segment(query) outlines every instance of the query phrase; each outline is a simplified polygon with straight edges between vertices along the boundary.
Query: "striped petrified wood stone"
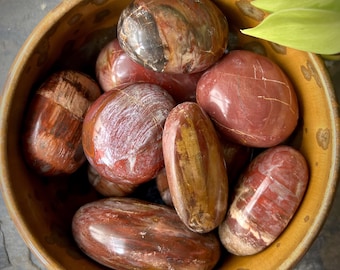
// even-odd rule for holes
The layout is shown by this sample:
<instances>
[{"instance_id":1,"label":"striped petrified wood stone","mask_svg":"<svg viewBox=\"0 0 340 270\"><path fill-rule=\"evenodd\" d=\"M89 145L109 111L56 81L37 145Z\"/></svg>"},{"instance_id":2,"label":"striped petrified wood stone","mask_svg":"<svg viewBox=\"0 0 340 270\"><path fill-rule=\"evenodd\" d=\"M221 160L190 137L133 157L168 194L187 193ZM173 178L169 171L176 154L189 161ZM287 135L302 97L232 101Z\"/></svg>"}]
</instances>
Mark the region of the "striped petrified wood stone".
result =
<instances>
[{"instance_id":1,"label":"striped petrified wood stone","mask_svg":"<svg viewBox=\"0 0 340 270\"><path fill-rule=\"evenodd\" d=\"M276 146L265 151L254 159L240 180L235 197L228 211L226 219L219 227L219 233L222 243L228 251L236 255L250 255L255 254L261 251L271 244L282 232L290 221L301 201L308 183L309 174L307 164L305 158L296 150L289 146Z\"/></svg>"}]
</instances>

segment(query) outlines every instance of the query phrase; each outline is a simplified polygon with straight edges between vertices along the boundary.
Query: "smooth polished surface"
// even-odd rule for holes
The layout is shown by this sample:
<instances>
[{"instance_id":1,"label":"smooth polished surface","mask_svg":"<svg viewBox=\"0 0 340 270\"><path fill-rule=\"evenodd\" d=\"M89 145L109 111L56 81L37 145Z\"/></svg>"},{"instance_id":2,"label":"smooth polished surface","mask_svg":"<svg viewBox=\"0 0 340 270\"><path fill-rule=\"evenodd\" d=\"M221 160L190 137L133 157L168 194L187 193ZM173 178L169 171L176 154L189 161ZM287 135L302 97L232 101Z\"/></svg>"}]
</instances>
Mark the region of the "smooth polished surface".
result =
<instances>
[{"instance_id":1,"label":"smooth polished surface","mask_svg":"<svg viewBox=\"0 0 340 270\"><path fill-rule=\"evenodd\" d=\"M61 1L15 0L17 1L0 0L0 62L1 60L0 85L2 90L9 67L22 44L32 30L45 14ZM295 268L298 269L338 269L340 263L340 259L338 253L340 242L340 215L338 214L340 209L340 192L339 188L329 216L322 230L309 251ZM44 269L41 263L30 253L21 239L9 217L6 208L1 200L0 207L0 269L12 270L17 269ZM338 98L340 95L340 62L334 63L328 62L328 66L334 82Z\"/></svg>"}]
</instances>

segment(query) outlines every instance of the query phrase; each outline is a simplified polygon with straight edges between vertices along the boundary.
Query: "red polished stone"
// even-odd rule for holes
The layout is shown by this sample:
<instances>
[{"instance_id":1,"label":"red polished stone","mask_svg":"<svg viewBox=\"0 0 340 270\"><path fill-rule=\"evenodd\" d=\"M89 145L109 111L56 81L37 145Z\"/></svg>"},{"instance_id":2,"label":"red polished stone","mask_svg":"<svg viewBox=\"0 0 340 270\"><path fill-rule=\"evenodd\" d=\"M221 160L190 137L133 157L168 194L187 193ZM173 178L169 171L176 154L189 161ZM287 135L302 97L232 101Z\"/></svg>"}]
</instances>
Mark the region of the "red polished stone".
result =
<instances>
[{"instance_id":1,"label":"red polished stone","mask_svg":"<svg viewBox=\"0 0 340 270\"><path fill-rule=\"evenodd\" d=\"M238 255L251 255L259 252L272 243L283 231L293 216L301 201L305 192L308 183L309 173L307 164L305 159L300 152L289 146L276 146L265 151L255 158L245 172L239 182L233 202L228 211L226 219L221 225L219 229L220 239L229 252Z\"/></svg>"},{"instance_id":2,"label":"red polished stone","mask_svg":"<svg viewBox=\"0 0 340 270\"><path fill-rule=\"evenodd\" d=\"M87 158L91 164L101 176L114 181L129 181L133 184L139 184L147 181L156 176L158 171L164 166L162 150L162 141L163 125L168 114L175 104L171 96L163 89L157 85L149 84L134 84L122 90L110 91L105 93L92 104L84 120L82 138L84 151Z\"/></svg>"},{"instance_id":3,"label":"red polished stone","mask_svg":"<svg viewBox=\"0 0 340 270\"><path fill-rule=\"evenodd\" d=\"M98 84L89 76L79 72L70 70L67 70L54 73L46 79L42 85L37 90L29 106L24 122L22 140L23 146L23 150L27 163L39 174L47 176L54 176L74 173L86 161L82 146L81 137L83 121L87 110L94 100L99 97L101 93Z\"/></svg>"},{"instance_id":4,"label":"red polished stone","mask_svg":"<svg viewBox=\"0 0 340 270\"><path fill-rule=\"evenodd\" d=\"M221 139L221 147L222 145L224 159L226 163L227 170L229 183L229 187L233 190L234 185L242 172L250 162L253 156L253 148L231 142L222 138Z\"/></svg>"},{"instance_id":5,"label":"red polished stone","mask_svg":"<svg viewBox=\"0 0 340 270\"><path fill-rule=\"evenodd\" d=\"M123 269L181 269L185 270L212 269L219 259L220 253L220 245L215 233L201 234L192 232L183 224L174 210L168 207L127 198L109 198L90 203L80 208L74 216L72 225L74 238L81 249L91 258L104 265L118 270Z\"/></svg>"},{"instance_id":6,"label":"red polished stone","mask_svg":"<svg viewBox=\"0 0 340 270\"><path fill-rule=\"evenodd\" d=\"M268 58L249 51L238 51L236 50L229 53L219 62L203 74L197 85L197 101L212 118L221 132L226 138L235 142L249 146L260 147L268 147L276 145L286 140L296 127L298 118L298 106L296 94L290 81L281 68Z\"/></svg>"},{"instance_id":7,"label":"red polished stone","mask_svg":"<svg viewBox=\"0 0 340 270\"><path fill-rule=\"evenodd\" d=\"M164 203L169 206L173 206L173 204L169 188L168 180L166 174L165 168L163 168L158 174L156 178L156 180L157 188Z\"/></svg>"},{"instance_id":8,"label":"red polished stone","mask_svg":"<svg viewBox=\"0 0 340 270\"><path fill-rule=\"evenodd\" d=\"M131 59L121 48L117 39L115 39L107 44L102 50L97 58L96 69L97 78L104 91L107 91L117 89L121 89L129 85L136 83L151 83L156 84L168 91L177 102L190 101L194 101L196 98L196 89L197 83L202 73L186 74L173 74L156 72L141 65L131 60Z\"/></svg>"},{"instance_id":9,"label":"red polished stone","mask_svg":"<svg viewBox=\"0 0 340 270\"><path fill-rule=\"evenodd\" d=\"M123 179L119 179L115 181L111 179L108 179L102 176L97 172L93 166L89 165L88 168L88 179L90 183L94 188L94 189L102 195L106 197L124 197L129 195L132 194L137 187L139 185L132 184L128 181L124 181Z\"/></svg>"}]
</instances>

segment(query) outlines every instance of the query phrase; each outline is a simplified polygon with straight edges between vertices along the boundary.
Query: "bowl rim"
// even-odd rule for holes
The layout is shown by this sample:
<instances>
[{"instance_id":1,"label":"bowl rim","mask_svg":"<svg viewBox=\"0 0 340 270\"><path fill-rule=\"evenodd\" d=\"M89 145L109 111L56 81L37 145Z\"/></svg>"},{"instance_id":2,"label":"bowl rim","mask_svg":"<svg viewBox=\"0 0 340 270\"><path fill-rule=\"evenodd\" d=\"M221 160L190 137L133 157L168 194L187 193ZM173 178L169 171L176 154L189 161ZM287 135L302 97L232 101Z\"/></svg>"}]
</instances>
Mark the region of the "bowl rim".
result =
<instances>
[{"instance_id":1,"label":"bowl rim","mask_svg":"<svg viewBox=\"0 0 340 270\"><path fill-rule=\"evenodd\" d=\"M333 131L331 139L334 146L332 150L332 160L331 173L328 180L325 194L326 195L320 204L320 207L318 213L302 241L298 245L294 251L293 249L291 256L281 265L282 269L286 269L290 268L298 263L309 249L321 230L327 219L327 217L330 211L335 198L336 191L338 187L340 172L340 114L339 107L333 84L321 56L313 53L308 53L309 58L317 69L318 74L324 76L319 76L322 85L325 90L324 93L327 98L330 110L330 114L333 121L331 121L331 130Z\"/></svg>"},{"instance_id":2,"label":"bowl rim","mask_svg":"<svg viewBox=\"0 0 340 270\"><path fill-rule=\"evenodd\" d=\"M7 156L7 147L6 147L8 139L7 128L10 124L8 120L10 108L11 106L14 94L14 89L17 87L20 76L24 73L24 66L20 64L27 61L30 55L34 52L34 48L39 44L41 35L43 33L48 29L52 29L55 21L58 21L64 17L67 10L72 9L84 1L80 0L65 1L63 0L46 14L34 28L20 48L9 69L2 92L2 97L0 105L0 190L9 215L22 239L26 245L31 251L40 261L43 265L49 269L61 269L60 264L49 254L45 250L41 252L42 248L32 233L28 230L28 224L22 216L16 214L20 211L13 194L14 194L10 180L8 178L9 174L9 168Z\"/></svg>"},{"instance_id":3,"label":"bowl rim","mask_svg":"<svg viewBox=\"0 0 340 270\"><path fill-rule=\"evenodd\" d=\"M8 139L7 128L10 124L8 120L9 116L9 108L12 104L14 90L18 84L18 80L24 72L24 68L20 63L25 62L34 49L40 41L41 34L47 29L51 29L55 21L59 20L65 16L65 11L72 9L83 2L85 0L74 0L72 1L63 1L45 15L45 17L38 23L21 47L10 68L4 85L0 108L0 189L9 214L22 238L28 247L41 262L47 267L51 269L60 269L60 265L49 253L39 251L36 247L42 248L27 228L26 222L21 216L17 216L15 213L19 212L19 208L14 199L12 187L8 178L9 170L7 155L7 143ZM306 246L310 247L310 245L318 235L324 223L333 203L338 183L340 158L340 127L339 108L333 85L323 62L319 56L308 52L310 58L316 66L321 68L316 71L320 74L321 82L325 90L332 120L332 134L331 138L333 147L332 152L332 158L333 160L331 174L327 182L326 195L320 204L320 210L315 218L303 240L280 267L284 269L292 267L304 256L307 251Z\"/></svg>"}]
</instances>

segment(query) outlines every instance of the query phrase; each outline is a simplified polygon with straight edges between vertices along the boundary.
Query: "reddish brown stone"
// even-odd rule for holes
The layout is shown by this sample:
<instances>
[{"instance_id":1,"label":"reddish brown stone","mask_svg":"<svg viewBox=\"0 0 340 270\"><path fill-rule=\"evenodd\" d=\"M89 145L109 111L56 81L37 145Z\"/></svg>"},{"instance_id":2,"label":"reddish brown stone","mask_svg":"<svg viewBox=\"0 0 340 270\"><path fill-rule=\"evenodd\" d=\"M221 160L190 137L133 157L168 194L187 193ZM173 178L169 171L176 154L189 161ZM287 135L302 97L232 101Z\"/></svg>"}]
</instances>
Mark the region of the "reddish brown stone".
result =
<instances>
[{"instance_id":1,"label":"reddish brown stone","mask_svg":"<svg viewBox=\"0 0 340 270\"><path fill-rule=\"evenodd\" d=\"M220 253L220 245L215 233L201 234L192 232L183 224L174 210L168 207L127 198L110 198L90 203L80 208L74 217L72 226L74 238L81 249L91 258L104 265L117 270L126 269L181 269L185 270L212 269L219 259Z\"/></svg>"},{"instance_id":2,"label":"reddish brown stone","mask_svg":"<svg viewBox=\"0 0 340 270\"><path fill-rule=\"evenodd\" d=\"M113 181L128 181L132 184L139 184L147 181L155 177L160 169L164 166L162 150L162 139L163 127L166 117L175 104L174 100L165 90L158 86L153 84L135 84L129 86L122 90L118 90L106 92L94 102L89 109L84 121L82 137L84 151L90 163L98 172L102 176Z\"/></svg>"},{"instance_id":3,"label":"reddish brown stone","mask_svg":"<svg viewBox=\"0 0 340 270\"><path fill-rule=\"evenodd\" d=\"M259 147L270 147L281 143L290 136L296 127L299 114L297 99L295 91L289 79L279 66L270 59L264 56L248 51L242 50L235 50L224 56L224 58L211 68L204 73L200 79L197 86L197 101L213 120L220 131L228 140L248 146Z\"/></svg>"},{"instance_id":4,"label":"reddish brown stone","mask_svg":"<svg viewBox=\"0 0 340 270\"><path fill-rule=\"evenodd\" d=\"M86 160L83 150L81 140L82 125L87 110L94 100L101 94L100 89L96 82L91 78L84 74L74 71L71 70L58 72L53 74L43 83L34 96L29 108L25 122L23 137L24 154L29 165L38 173L44 175L50 175L69 174L75 172Z\"/></svg>"},{"instance_id":5,"label":"reddish brown stone","mask_svg":"<svg viewBox=\"0 0 340 270\"><path fill-rule=\"evenodd\" d=\"M166 174L173 204L178 214L182 220L191 230L202 233L210 231L216 228L222 221L226 213L228 194L228 179L221 146L217 134L211 121L205 112L201 109L197 103L191 102L186 102L178 105L171 111L165 123L163 137L163 150Z\"/></svg>"},{"instance_id":6,"label":"reddish brown stone","mask_svg":"<svg viewBox=\"0 0 340 270\"><path fill-rule=\"evenodd\" d=\"M121 179L116 180L118 181L111 180L113 179L108 179L102 176L97 172L93 166L89 165L88 170L88 178L90 183L95 189L98 192L104 196L109 197L123 197L132 194L137 187L138 185L131 184L129 181L124 181Z\"/></svg>"},{"instance_id":7,"label":"reddish brown stone","mask_svg":"<svg viewBox=\"0 0 340 270\"><path fill-rule=\"evenodd\" d=\"M164 203L169 206L173 206L173 204L170 192L168 181L166 174L165 168L163 168L158 174L156 178L156 180L157 188L159 192Z\"/></svg>"},{"instance_id":8,"label":"reddish brown stone","mask_svg":"<svg viewBox=\"0 0 340 270\"><path fill-rule=\"evenodd\" d=\"M251 255L259 252L271 244L283 231L293 216L302 199L308 183L309 173L306 161L302 154L290 146L276 146L265 151L255 158L245 172L241 179L233 201L228 211L226 219L219 228L219 233L222 243L228 251L236 255Z\"/></svg>"},{"instance_id":9,"label":"reddish brown stone","mask_svg":"<svg viewBox=\"0 0 340 270\"><path fill-rule=\"evenodd\" d=\"M115 39L107 44L102 50L97 58L96 69L97 78L104 91L124 88L129 85L137 83L152 83L160 86L170 93L173 98L178 102L189 101L195 101L196 97L196 89L197 83L202 73L202 72L191 74L175 74L156 72L141 65L131 60L124 50L122 50L117 39Z\"/></svg>"},{"instance_id":10,"label":"reddish brown stone","mask_svg":"<svg viewBox=\"0 0 340 270\"><path fill-rule=\"evenodd\" d=\"M211 0L202 0L198 1L162 0L157 1L151 0L133 0L130 5L123 10L119 19L117 27L117 36L122 47L133 60L151 69L159 72L180 73L191 73L200 72L206 69L215 63L224 53L226 49L228 40L228 24L226 18L219 8Z\"/></svg>"}]
</instances>

